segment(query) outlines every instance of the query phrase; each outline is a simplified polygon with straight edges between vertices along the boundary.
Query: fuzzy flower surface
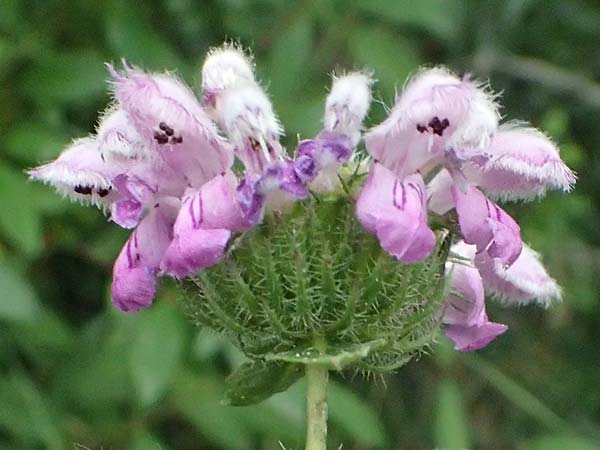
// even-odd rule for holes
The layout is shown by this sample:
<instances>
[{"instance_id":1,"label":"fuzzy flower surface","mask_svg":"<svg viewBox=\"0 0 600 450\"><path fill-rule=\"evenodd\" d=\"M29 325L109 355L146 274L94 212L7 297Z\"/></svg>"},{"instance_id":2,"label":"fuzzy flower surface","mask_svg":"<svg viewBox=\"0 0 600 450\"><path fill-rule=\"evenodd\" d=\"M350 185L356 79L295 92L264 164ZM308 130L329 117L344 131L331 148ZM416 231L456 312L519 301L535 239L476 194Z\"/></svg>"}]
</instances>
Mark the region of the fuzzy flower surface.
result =
<instances>
[{"instance_id":1,"label":"fuzzy flower surface","mask_svg":"<svg viewBox=\"0 0 600 450\"><path fill-rule=\"evenodd\" d=\"M522 242L519 225L494 200L531 200L543 196L548 189L571 191L576 176L561 160L556 146L543 133L516 123L499 124L500 117L495 97L487 87L467 76L460 78L441 67L418 72L406 85L387 119L370 130L365 137L367 149L373 159L368 180L357 199L357 215L365 229L378 237L383 248L404 263L425 258L435 247L427 226L427 212L458 219L460 240L451 250L458 260L447 265L450 289L441 317L447 335L461 351L480 349L506 330L506 326L490 322L485 311L484 294L486 290L507 304L538 302L547 307L553 299L560 299L560 289L544 269L537 254ZM409 200L422 190L423 179L430 179L423 203ZM402 201L398 201L399 185Z\"/></svg>"},{"instance_id":2,"label":"fuzzy flower surface","mask_svg":"<svg viewBox=\"0 0 600 450\"><path fill-rule=\"evenodd\" d=\"M263 86L256 80L253 61L238 47L227 45L209 52L202 69L202 92L197 94L172 73L150 73L123 63L121 70L108 65L112 104L101 114L95 134L75 140L55 160L29 171L30 177L48 184L71 200L100 207L116 225L133 231L113 264L112 303L123 311L134 312L152 305L160 277L191 278L220 263L229 251L235 251L234 237L258 227L269 218L277 218L311 196L334 196L343 191L362 230L400 265L418 264L430 257L439 243L430 217L441 218L456 238L445 267L448 287L446 300L436 315L458 351L480 350L508 327L489 320L485 308L486 292L506 304L539 303L546 306L560 297L560 289L541 264L539 255L522 243L519 225L495 201L540 199L548 189L571 190L576 177L562 161L557 148L543 133L517 123L500 124L499 106L490 90L470 77L458 77L444 67L422 70L409 80L386 120L365 132L366 158L357 151L363 135L363 122L369 110L374 79L367 71L335 75L325 103L322 129L315 137L301 140L292 155L279 142L284 132Z\"/></svg>"}]
</instances>

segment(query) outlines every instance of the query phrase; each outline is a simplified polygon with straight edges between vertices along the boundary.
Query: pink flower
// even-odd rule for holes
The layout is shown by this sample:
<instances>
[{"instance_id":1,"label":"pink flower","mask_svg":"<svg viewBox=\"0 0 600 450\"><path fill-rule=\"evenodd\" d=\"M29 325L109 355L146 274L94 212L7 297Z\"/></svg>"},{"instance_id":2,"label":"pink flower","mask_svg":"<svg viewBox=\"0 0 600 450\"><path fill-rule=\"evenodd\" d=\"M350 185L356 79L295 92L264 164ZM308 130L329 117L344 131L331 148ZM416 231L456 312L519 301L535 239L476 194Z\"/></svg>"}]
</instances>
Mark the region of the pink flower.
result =
<instances>
[{"instance_id":1,"label":"pink flower","mask_svg":"<svg viewBox=\"0 0 600 450\"><path fill-rule=\"evenodd\" d=\"M484 347L499 335L506 331L507 326L489 321L485 310L483 285L481 277L475 268L457 263L449 265L450 289L446 302L442 309L442 323L446 324L445 333L455 344L455 350L464 351L471 351L480 349Z\"/></svg>"},{"instance_id":2,"label":"pink flower","mask_svg":"<svg viewBox=\"0 0 600 450\"><path fill-rule=\"evenodd\" d=\"M379 163L374 163L368 178L357 200L356 207L356 214L359 221L367 231L377 236L383 248L403 263L412 263L420 261L430 254L435 244L435 236L427 225L427 220L425 186L420 175L416 174L401 181L389 170Z\"/></svg>"}]
</instances>

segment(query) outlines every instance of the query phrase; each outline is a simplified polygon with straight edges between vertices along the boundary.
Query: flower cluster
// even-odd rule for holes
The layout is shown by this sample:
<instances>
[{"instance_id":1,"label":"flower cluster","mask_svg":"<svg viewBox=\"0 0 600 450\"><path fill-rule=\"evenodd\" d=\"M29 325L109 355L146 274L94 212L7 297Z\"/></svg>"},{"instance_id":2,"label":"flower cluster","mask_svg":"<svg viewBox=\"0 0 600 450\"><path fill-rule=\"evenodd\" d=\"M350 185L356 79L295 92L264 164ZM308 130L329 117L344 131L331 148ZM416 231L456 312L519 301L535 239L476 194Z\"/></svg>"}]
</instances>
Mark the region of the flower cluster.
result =
<instances>
[{"instance_id":1,"label":"flower cluster","mask_svg":"<svg viewBox=\"0 0 600 450\"><path fill-rule=\"evenodd\" d=\"M112 291L113 304L124 311L136 311L151 304L155 296L158 277L164 275L179 278L191 276L221 260L232 234L252 228L262 221L265 210L282 210L296 199L306 198L309 194L308 187L328 183L342 163L347 162L360 137L360 129L370 103L370 77L360 73L351 73L335 79L326 105L324 129L315 139L301 142L296 161L286 156L279 141L282 130L267 95L255 79L253 63L240 49L227 45L209 53L202 69L202 101L198 100L191 89L172 74L151 74L124 64L122 72L108 65L114 101L101 116L95 135L75 140L56 160L29 171L31 178L48 183L70 199L102 207L117 225L134 230L114 264ZM240 177L232 170L235 157L244 165Z\"/></svg>"},{"instance_id":2,"label":"flower cluster","mask_svg":"<svg viewBox=\"0 0 600 450\"><path fill-rule=\"evenodd\" d=\"M121 71L109 65L110 85L114 100L100 118L95 135L75 140L56 160L30 171L31 178L46 182L71 199L102 207L116 224L133 231L114 264L112 291L113 304L124 311L136 311L153 303L159 277L189 278L222 260L233 235L257 227L268 213L285 211L298 200L339 190L342 166L371 167L363 187L349 194L355 202L355 215L365 231L377 237L383 249L404 265L426 260L437 243L428 221L433 214L451 224L457 216L462 241L454 245L447 271L451 287L438 317L459 351L481 348L507 328L489 321L484 308L484 287L508 303L536 301L546 304L561 294L555 282L547 275L536 254L522 243L518 224L488 197L509 200L527 200L542 196L548 188L570 190L575 177L561 161L556 147L542 133L516 124L498 125L499 116L494 97L486 88L467 77L460 78L440 67L419 72L407 85L387 119L364 135L369 158L360 161L354 152L361 139L362 123L370 107L372 79L368 73L354 72L335 77L325 105L323 128L316 138L300 141L293 157L288 156L279 141L283 131L264 90L256 80L252 61L238 48L227 45L209 53L202 69L202 99L173 74L151 74L124 64Z\"/></svg>"},{"instance_id":3,"label":"flower cluster","mask_svg":"<svg viewBox=\"0 0 600 450\"><path fill-rule=\"evenodd\" d=\"M419 72L408 82L388 118L365 135L366 148L373 159L368 180L357 201L357 217L366 229L377 236L383 248L402 262L409 263L423 259L433 250L434 240L427 222L428 212L457 219L462 240L453 246L451 262L446 265L451 287L446 302L440 314L447 336L454 341L456 350L468 351L481 348L506 330L506 325L489 322L484 305L484 289L509 304L536 301L544 305L560 297L560 290L542 266L536 253L522 243L519 225L489 198L508 200L531 200L542 196L549 189L570 190L576 177L561 160L557 149L547 137L538 131L516 123L499 124L500 117L494 95L485 87L467 76L460 78L441 67Z\"/></svg>"}]
</instances>

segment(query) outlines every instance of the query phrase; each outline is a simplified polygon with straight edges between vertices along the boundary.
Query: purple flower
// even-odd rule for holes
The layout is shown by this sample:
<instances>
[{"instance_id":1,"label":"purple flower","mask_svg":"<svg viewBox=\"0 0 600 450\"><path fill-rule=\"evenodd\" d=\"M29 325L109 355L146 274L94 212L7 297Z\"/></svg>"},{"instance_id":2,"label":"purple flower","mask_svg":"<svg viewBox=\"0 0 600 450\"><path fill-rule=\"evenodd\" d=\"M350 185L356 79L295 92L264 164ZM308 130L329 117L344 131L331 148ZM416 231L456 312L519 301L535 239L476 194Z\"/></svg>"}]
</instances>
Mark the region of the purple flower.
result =
<instances>
[{"instance_id":1,"label":"purple flower","mask_svg":"<svg viewBox=\"0 0 600 450\"><path fill-rule=\"evenodd\" d=\"M425 187L421 176L417 174L411 176L402 181L396 178L394 174L379 163L374 163L368 178L357 200L356 207L356 214L359 221L367 231L377 236L383 248L403 263L412 263L422 260L430 254L435 244L435 236L427 224L427 217Z\"/></svg>"},{"instance_id":2,"label":"purple flower","mask_svg":"<svg viewBox=\"0 0 600 450\"><path fill-rule=\"evenodd\" d=\"M235 196L235 177L230 173L224 176L219 175L198 189L190 189L183 198L173 229L174 236L164 255L161 265L162 272L177 278L192 276L202 269L213 265L221 260L232 232L240 231L247 228L251 225L244 216Z\"/></svg>"},{"instance_id":3,"label":"purple flower","mask_svg":"<svg viewBox=\"0 0 600 450\"><path fill-rule=\"evenodd\" d=\"M448 273L450 277L450 290L442 310L442 323L446 324L445 333L455 344L455 350L464 351L471 351L480 349L484 347L499 335L508 330L506 325L490 322L486 313L484 301L484 289L482 279L476 268L457 263L449 265Z\"/></svg>"}]
</instances>

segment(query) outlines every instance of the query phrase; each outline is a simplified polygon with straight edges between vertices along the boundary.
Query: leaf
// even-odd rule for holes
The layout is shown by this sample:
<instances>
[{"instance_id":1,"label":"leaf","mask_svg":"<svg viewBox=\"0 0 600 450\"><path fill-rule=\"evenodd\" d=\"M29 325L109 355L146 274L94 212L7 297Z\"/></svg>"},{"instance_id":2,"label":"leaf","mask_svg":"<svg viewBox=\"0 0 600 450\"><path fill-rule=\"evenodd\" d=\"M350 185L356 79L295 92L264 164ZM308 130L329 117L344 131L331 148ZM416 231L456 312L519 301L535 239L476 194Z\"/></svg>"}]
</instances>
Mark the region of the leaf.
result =
<instances>
[{"instance_id":1,"label":"leaf","mask_svg":"<svg viewBox=\"0 0 600 450\"><path fill-rule=\"evenodd\" d=\"M342 346L328 346L326 351L320 351L313 347L309 347L278 353L271 353L266 355L265 359L269 361L283 361L292 363L309 364L323 364L334 370L340 370L347 365L354 362L367 357L371 351L376 350L384 346L387 342L383 339L378 339L367 343Z\"/></svg>"},{"instance_id":2,"label":"leaf","mask_svg":"<svg viewBox=\"0 0 600 450\"><path fill-rule=\"evenodd\" d=\"M375 2L371 0L356 0L357 6L364 11L372 14L384 20L403 25L415 26L441 38L450 40L456 37L462 26L463 16L462 5L458 2L450 2L443 0L382 0Z\"/></svg>"},{"instance_id":3,"label":"leaf","mask_svg":"<svg viewBox=\"0 0 600 450\"><path fill-rule=\"evenodd\" d=\"M149 406L158 400L164 393L180 365L182 358L185 328L181 318L175 309L163 304L159 304L139 314L139 321L132 340L129 364L129 369L140 403L144 406Z\"/></svg>"},{"instance_id":4,"label":"leaf","mask_svg":"<svg viewBox=\"0 0 600 450\"><path fill-rule=\"evenodd\" d=\"M206 374L194 374L190 372L186 372L179 375L174 386L174 392L172 401L176 409L197 429L211 442L227 450L244 450L252 448L252 435L240 409L223 405L221 401L224 389L220 377Z\"/></svg>"},{"instance_id":5,"label":"leaf","mask_svg":"<svg viewBox=\"0 0 600 450\"><path fill-rule=\"evenodd\" d=\"M383 425L370 405L369 405L356 394L347 388L337 383L330 383L328 396L329 406L329 415L332 423L339 427L346 434L360 444L369 448L389 448L388 441Z\"/></svg>"},{"instance_id":6,"label":"leaf","mask_svg":"<svg viewBox=\"0 0 600 450\"><path fill-rule=\"evenodd\" d=\"M523 450L598 450L599 446L588 440L577 436L566 434L549 434L529 441L523 446Z\"/></svg>"},{"instance_id":7,"label":"leaf","mask_svg":"<svg viewBox=\"0 0 600 450\"><path fill-rule=\"evenodd\" d=\"M24 373L13 373L0 381L0 421L0 425L4 426L20 439L27 440L33 440L44 444L43 448L51 450L61 450L65 448L65 443L58 427L58 422L60 418L60 413L54 406L51 410L46 399L29 377ZM26 448L37 448L32 445Z\"/></svg>"},{"instance_id":8,"label":"leaf","mask_svg":"<svg viewBox=\"0 0 600 450\"><path fill-rule=\"evenodd\" d=\"M155 436L147 433L137 435L134 439L133 444L129 448L129 450L168 450L168 447Z\"/></svg>"},{"instance_id":9,"label":"leaf","mask_svg":"<svg viewBox=\"0 0 600 450\"><path fill-rule=\"evenodd\" d=\"M104 95L106 74L104 66L104 58L97 51L80 49L76 51L62 52L45 51L36 59L34 65L23 75L23 91L30 99L43 107L57 102L82 104L98 98Z\"/></svg>"},{"instance_id":10,"label":"leaf","mask_svg":"<svg viewBox=\"0 0 600 450\"><path fill-rule=\"evenodd\" d=\"M463 396L457 384L448 380L444 380L438 385L437 405L434 426L434 440L437 448L442 448L450 450L458 450L471 448L471 444L469 434L468 417L465 408Z\"/></svg>"},{"instance_id":11,"label":"leaf","mask_svg":"<svg viewBox=\"0 0 600 450\"><path fill-rule=\"evenodd\" d=\"M261 402L276 393L284 391L301 378L304 373L303 366L299 364L266 362L257 360L245 362L239 367L227 378L226 383L228 387L225 393L225 403L234 406L243 406Z\"/></svg>"},{"instance_id":12,"label":"leaf","mask_svg":"<svg viewBox=\"0 0 600 450\"><path fill-rule=\"evenodd\" d=\"M396 88L401 86L406 77L418 67L420 60L418 51L411 41L393 35L383 28L379 27L362 27L355 30L350 40L350 51L354 59L360 64L374 70L378 81L377 86L388 98L394 94Z\"/></svg>"},{"instance_id":13,"label":"leaf","mask_svg":"<svg viewBox=\"0 0 600 450\"><path fill-rule=\"evenodd\" d=\"M481 358L471 355L469 355L462 360L483 378L487 381L517 407L535 419L542 424L553 430L565 430L569 428L568 424L530 392L508 377L492 365Z\"/></svg>"},{"instance_id":14,"label":"leaf","mask_svg":"<svg viewBox=\"0 0 600 450\"><path fill-rule=\"evenodd\" d=\"M0 216L0 232L29 255L37 253L42 248L42 233L39 214L33 201L23 201L30 198L31 187L24 176L6 165L0 163L0 203L4 211Z\"/></svg>"},{"instance_id":15,"label":"leaf","mask_svg":"<svg viewBox=\"0 0 600 450\"><path fill-rule=\"evenodd\" d=\"M22 275L13 268L5 263L0 264L0 294L0 319L18 322L33 322L39 318L40 308L36 294Z\"/></svg>"}]
</instances>

